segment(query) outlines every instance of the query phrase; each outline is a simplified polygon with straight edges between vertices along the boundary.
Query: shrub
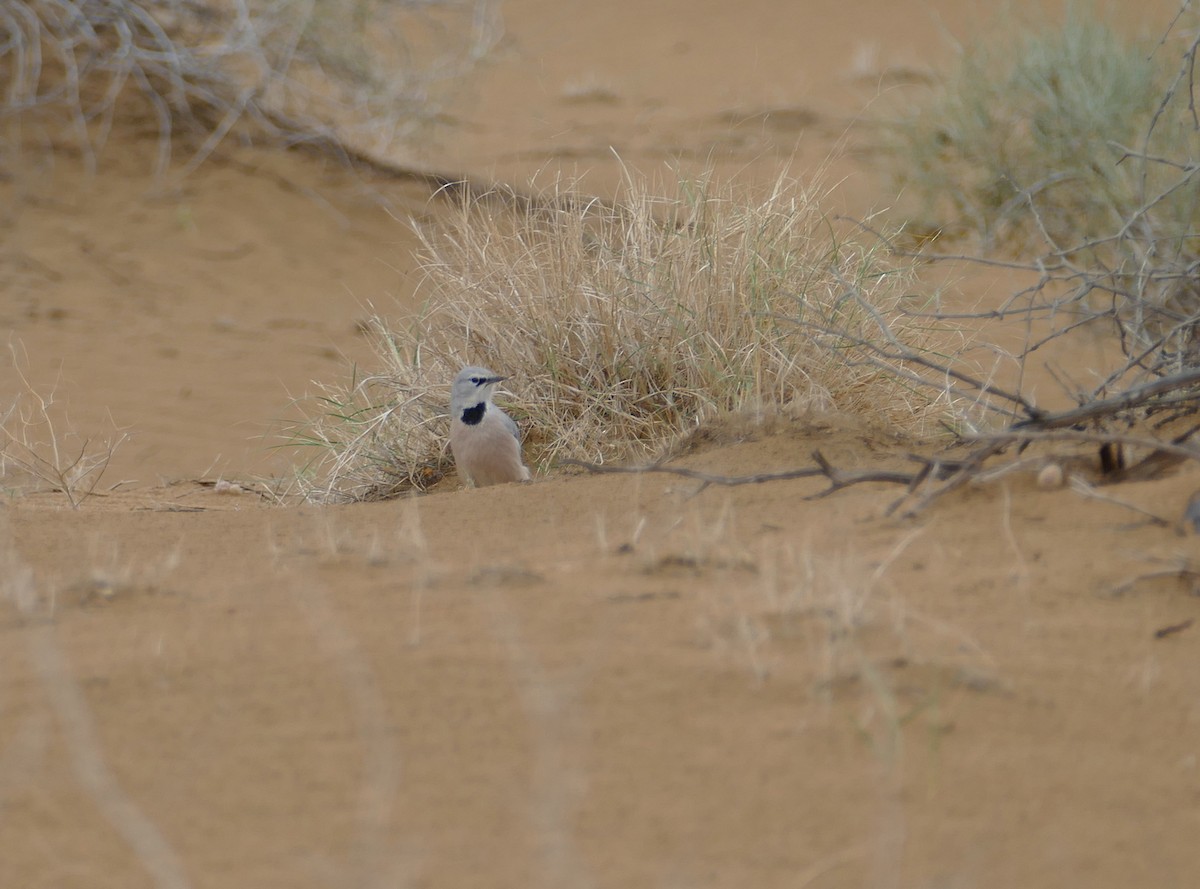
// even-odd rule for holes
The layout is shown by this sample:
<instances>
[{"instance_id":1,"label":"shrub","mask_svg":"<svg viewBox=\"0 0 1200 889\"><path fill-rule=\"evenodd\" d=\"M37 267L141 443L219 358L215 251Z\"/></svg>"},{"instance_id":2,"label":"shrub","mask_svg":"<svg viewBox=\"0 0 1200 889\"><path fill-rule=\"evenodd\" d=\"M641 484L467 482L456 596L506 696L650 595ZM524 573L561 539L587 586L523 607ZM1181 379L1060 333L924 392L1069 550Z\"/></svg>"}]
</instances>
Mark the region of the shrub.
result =
<instances>
[{"instance_id":1,"label":"shrub","mask_svg":"<svg viewBox=\"0 0 1200 889\"><path fill-rule=\"evenodd\" d=\"M1054 241L1096 237L1127 217L1144 196L1138 164L1121 163L1129 147L1138 145L1163 95L1168 73L1149 42L1123 39L1104 22L1074 9L1060 28L1039 28L1033 33L1008 33L973 42L963 49L957 68L947 75L935 93L899 124L895 175L901 188L915 192L936 222L973 229L987 240L1036 237L1039 223ZM1179 149L1184 133L1163 131L1157 139Z\"/></svg>"},{"instance_id":2,"label":"shrub","mask_svg":"<svg viewBox=\"0 0 1200 889\"><path fill-rule=\"evenodd\" d=\"M922 349L931 335L901 313L909 275L864 245L839 236L819 209L816 193L782 178L769 193L757 197L706 181L681 182L672 197L656 197L642 181L629 176L614 204L586 198L560 186L530 201L497 192L465 199L445 225L422 230L426 284L420 311L395 323L377 319L383 369L319 397L320 412L292 441L321 447L305 486L310 496L339 499L375 498L435 483L446 469L446 406L450 381L462 365L479 362L509 376L515 397L504 404L526 431L526 455L543 468L563 456L596 460L642 458L660 453L674 438L714 415L734 411L836 409L874 416L906 429L918 429L934 409L931 399L888 371L868 343Z\"/></svg>"},{"instance_id":3,"label":"shrub","mask_svg":"<svg viewBox=\"0 0 1200 889\"><path fill-rule=\"evenodd\" d=\"M1070 6L1061 26L1001 33L970 44L940 88L898 125L893 168L900 187L919 197L926 217L918 226L948 234L973 229L981 238L985 252L1001 246L1041 275L1041 284L1013 303L1014 309L1074 325L1087 318L1106 318L1115 325L1130 363L1104 383L1110 385L1129 372L1171 373L1195 364L1200 351L1195 331L1200 317L1200 235L1195 226L1200 213L1200 126L1193 106L1198 11L1189 1L1161 41L1122 38L1087 6ZM1188 42L1181 55L1174 49L1182 33Z\"/></svg>"},{"instance_id":4,"label":"shrub","mask_svg":"<svg viewBox=\"0 0 1200 889\"><path fill-rule=\"evenodd\" d=\"M0 5L0 75L8 84L0 100L0 121L7 122L9 151L33 137L43 142L61 138L64 130L92 167L119 113L149 115L159 133L159 173L169 162L174 134L200 135L190 166L197 164L237 125L284 140L324 140L367 152L379 152L437 118L447 91L490 49L499 31L485 1L427 0L349 0L337 3L302 0L18 0Z\"/></svg>"}]
</instances>

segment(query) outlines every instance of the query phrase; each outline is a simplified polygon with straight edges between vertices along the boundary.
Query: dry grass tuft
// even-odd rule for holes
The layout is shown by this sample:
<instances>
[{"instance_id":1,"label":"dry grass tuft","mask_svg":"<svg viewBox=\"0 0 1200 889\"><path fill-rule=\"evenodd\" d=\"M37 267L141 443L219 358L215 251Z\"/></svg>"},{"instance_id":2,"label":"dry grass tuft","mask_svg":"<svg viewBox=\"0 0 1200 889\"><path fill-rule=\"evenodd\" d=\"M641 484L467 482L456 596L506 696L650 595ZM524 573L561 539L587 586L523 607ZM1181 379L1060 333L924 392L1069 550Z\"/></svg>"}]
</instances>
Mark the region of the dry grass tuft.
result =
<instances>
[{"instance_id":1,"label":"dry grass tuft","mask_svg":"<svg viewBox=\"0 0 1200 889\"><path fill-rule=\"evenodd\" d=\"M514 398L501 400L526 431L526 457L543 470L563 456L610 462L660 454L674 438L722 412L833 409L883 417L908 430L921 430L936 407L930 396L915 392L886 368L864 344L886 342L920 350L932 335L899 310L907 300L908 272L887 264L880 253L839 235L819 208L820 192L783 177L764 195L703 181L681 181L666 198L654 193L643 179L629 174L613 204L581 196L560 183L531 202L496 193L465 200L445 224L421 230L426 278L425 301L417 313L394 324L376 319L383 369L317 398L319 412L290 442L321 448L301 485L307 495L321 499L371 499L431 486L447 472L445 405L450 381L462 365L478 362L510 376Z\"/></svg>"},{"instance_id":2,"label":"dry grass tuft","mask_svg":"<svg viewBox=\"0 0 1200 889\"><path fill-rule=\"evenodd\" d=\"M296 0L18 0L0 5L0 79L8 84L0 97L0 148L15 152L28 143L57 148L66 139L92 169L119 115L147 117L158 131L159 173L167 168L175 138L183 133L194 138L194 152L184 171L201 162L232 130L288 141L316 141L377 154L440 118L449 92L491 50L501 30L487 0L352 0L336 3Z\"/></svg>"},{"instance_id":3,"label":"dry grass tuft","mask_svg":"<svg viewBox=\"0 0 1200 889\"><path fill-rule=\"evenodd\" d=\"M17 348L10 345L13 372L19 384L18 392L7 405L0 405L0 491L10 496L28 492L49 490L64 493L72 508L77 508L89 497L99 492L101 483L114 453L128 437L125 433L117 431L105 439L97 441L82 437L73 430L53 391L45 394L34 389L22 369L23 359Z\"/></svg>"}]
</instances>

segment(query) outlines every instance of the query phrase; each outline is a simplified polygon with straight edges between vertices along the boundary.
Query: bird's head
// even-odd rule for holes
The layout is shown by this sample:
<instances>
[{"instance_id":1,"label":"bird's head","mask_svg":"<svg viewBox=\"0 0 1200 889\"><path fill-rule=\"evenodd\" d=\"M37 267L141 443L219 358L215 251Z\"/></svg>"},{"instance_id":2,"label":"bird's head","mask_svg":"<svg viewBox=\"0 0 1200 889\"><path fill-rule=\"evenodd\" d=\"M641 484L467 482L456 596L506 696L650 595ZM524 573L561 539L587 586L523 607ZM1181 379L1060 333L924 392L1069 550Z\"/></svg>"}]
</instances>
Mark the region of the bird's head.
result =
<instances>
[{"instance_id":1,"label":"bird's head","mask_svg":"<svg viewBox=\"0 0 1200 889\"><path fill-rule=\"evenodd\" d=\"M452 387L451 403L452 411L456 413L463 408L473 407L481 403L490 402L495 385L508 378L497 374L486 368L478 366L469 366L462 369L456 377Z\"/></svg>"}]
</instances>

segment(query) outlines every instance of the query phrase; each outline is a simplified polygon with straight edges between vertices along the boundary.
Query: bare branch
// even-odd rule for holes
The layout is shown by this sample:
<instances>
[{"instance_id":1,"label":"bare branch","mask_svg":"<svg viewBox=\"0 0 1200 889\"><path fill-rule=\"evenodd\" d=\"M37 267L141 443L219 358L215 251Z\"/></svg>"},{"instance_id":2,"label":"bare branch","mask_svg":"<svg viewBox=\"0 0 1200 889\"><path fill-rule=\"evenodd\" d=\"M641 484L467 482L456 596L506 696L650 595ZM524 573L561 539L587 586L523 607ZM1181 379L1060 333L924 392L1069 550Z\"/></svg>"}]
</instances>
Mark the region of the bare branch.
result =
<instances>
[{"instance_id":1,"label":"bare branch","mask_svg":"<svg viewBox=\"0 0 1200 889\"><path fill-rule=\"evenodd\" d=\"M1050 429L1074 425L1103 417L1110 417L1137 407L1148 407L1157 396L1176 392L1200 383L1200 368L1193 368L1173 375L1160 378L1124 391L1112 397L1090 401L1077 408L1053 414L1042 414L1014 424L1014 430L1033 428ZM1188 397L1200 401L1200 392L1193 393Z\"/></svg>"},{"instance_id":2,"label":"bare branch","mask_svg":"<svg viewBox=\"0 0 1200 889\"><path fill-rule=\"evenodd\" d=\"M596 474L669 474L702 482L698 492L710 485L732 487L804 478L824 477L829 483L829 488L804 499L816 499L854 485L872 482L912 486L930 475L937 464L933 461L922 460L922 469L916 472L905 472L881 470L847 471L834 466L817 449L811 454L817 466L740 476L721 476L681 467L658 464L637 467L604 465L573 459L559 460L560 466L575 466Z\"/></svg>"}]
</instances>

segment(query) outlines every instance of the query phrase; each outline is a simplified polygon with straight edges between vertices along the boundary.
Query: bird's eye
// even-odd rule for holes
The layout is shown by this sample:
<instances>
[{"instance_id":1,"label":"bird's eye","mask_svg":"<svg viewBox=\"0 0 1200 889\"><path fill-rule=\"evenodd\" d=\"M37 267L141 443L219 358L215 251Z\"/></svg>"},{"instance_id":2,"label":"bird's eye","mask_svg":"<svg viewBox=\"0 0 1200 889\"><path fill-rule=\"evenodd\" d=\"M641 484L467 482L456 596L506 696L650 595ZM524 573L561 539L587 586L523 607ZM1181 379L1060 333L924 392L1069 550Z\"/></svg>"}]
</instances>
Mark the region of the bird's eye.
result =
<instances>
[{"instance_id":1,"label":"bird's eye","mask_svg":"<svg viewBox=\"0 0 1200 889\"><path fill-rule=\"evenodd\" d=\"M483 377L476 376L471 378L471 382L476 385L481 385L484 381Z\"/></svg>"}]
</instances>

